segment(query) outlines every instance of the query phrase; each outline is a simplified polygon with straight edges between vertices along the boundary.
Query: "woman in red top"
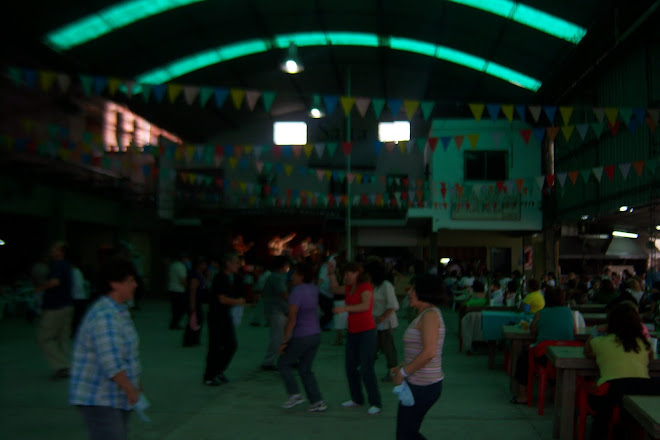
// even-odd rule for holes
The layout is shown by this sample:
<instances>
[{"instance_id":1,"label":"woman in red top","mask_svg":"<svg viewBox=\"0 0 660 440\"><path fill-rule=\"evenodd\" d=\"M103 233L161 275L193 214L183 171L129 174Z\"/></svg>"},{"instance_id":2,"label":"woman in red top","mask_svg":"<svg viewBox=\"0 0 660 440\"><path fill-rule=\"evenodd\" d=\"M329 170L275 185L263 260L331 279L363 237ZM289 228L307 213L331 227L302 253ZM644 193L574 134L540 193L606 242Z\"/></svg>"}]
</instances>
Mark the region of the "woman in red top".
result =
<instances>
[{"instance_id":1,"label":"woman in red top","mask_svg":"<svg viewBox=\"0 0 660 440\"><path fill-rule=\"evenodd\" d=\"M364 382L370 406L367 414L374 415L380 413L382 404L374 367L377 343L376 325L372 315L373 299L373 288L367 276L360 265L356 263L348 263L344 268L344 285L339 285L334 271L328 273L333 293L346 296L345 305L333 309L334 314L348 312L348 334L345 351L346 352L345 367L351 396L351 400L343 403L342 407L358 407L363 405L364 401L360 380Z\"/></svg>"}]
</instances>

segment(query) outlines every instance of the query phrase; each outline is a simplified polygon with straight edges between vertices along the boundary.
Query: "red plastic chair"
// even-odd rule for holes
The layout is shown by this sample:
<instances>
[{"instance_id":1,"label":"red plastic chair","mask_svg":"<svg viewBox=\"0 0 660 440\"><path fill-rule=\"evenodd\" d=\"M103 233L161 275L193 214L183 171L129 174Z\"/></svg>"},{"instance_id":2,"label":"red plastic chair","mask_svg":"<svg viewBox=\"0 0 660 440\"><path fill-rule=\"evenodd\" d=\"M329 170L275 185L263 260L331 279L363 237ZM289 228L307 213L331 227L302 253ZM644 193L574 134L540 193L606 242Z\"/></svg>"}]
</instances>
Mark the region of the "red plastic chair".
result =
<instances>
[{"instance_id":1,"label":"red plastic chair","mask_svg":"<svg viewBox=\"0 0 660 440\"><path fill-rule=\"evenodd\" d=\"M578 383L577 390L577 406L579 411L578 415L577 432L577 440L584 440L586 427L587 414L591 415L595 414L594 410L588 405L588 395L604 396L608 392L610 384L606 382L600 386L596 386L596 383L592 381L583 381L582 383ZM609 426L608 440L612 440L612 428L620 422L620 409L618 405L616 405L613 411Z\"/></svg>"},{"instance_id":2,"label":"red plastic chair","mask_svg":"<svg viewBox=\"0 0 660 440\"><path fill-rule=\"evenodd\" d=\"M546 388L548 379L554 379L556 376L556 370L549 361L545 366L541 365L536 362L537 358L545 355L547 347L552 346L584 346L584 342L580 341L568 341L553 340L549 341L544 341L537 344L529 349L528 364L527 405L531 408L534 383L534 376L538 375L539 379L538 394L538 414L543 416L544 412Z\"/></svg>"}]
</instances>

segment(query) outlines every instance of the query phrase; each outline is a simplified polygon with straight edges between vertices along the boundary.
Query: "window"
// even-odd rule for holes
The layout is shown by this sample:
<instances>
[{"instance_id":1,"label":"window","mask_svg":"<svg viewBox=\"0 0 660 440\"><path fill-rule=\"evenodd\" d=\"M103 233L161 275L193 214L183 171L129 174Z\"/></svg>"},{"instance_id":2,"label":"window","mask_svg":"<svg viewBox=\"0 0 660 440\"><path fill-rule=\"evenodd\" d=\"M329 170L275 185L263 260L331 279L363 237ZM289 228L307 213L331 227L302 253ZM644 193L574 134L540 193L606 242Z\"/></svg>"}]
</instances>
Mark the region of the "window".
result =
<instances>
[{"instance_id":1,"label":"window","mask_svg":"<svg viewBox=\"0 0 660 440\"><path fill-rule=\"evenodd\" d=\"M407 121L396 121L394 122L387 122L379 123L378 129L379 142L389 142L410 141L410 123Z\"/></svg>"},{"instance_id":2,"label":"window","mask_svg":"<svg viewBox=\"0 0 660 440\"><path fill-rule=\"evenodd\" d=\"M273 137L275 145L303 145L307 144L307 124L304 122L275 122L273 127Z\"/></svg>"},{"instance_id":3,"label":"window","mask_svg":"<svg viewBox=\"0 0 660 440\"><path fill-rule=\"evenodd\" d=\"M508 171L507 153L504 151L468 151L464 153L465 172L464 175L465 180L490 180L501 181L507 179Z\"/></svg>"}]
</instances>

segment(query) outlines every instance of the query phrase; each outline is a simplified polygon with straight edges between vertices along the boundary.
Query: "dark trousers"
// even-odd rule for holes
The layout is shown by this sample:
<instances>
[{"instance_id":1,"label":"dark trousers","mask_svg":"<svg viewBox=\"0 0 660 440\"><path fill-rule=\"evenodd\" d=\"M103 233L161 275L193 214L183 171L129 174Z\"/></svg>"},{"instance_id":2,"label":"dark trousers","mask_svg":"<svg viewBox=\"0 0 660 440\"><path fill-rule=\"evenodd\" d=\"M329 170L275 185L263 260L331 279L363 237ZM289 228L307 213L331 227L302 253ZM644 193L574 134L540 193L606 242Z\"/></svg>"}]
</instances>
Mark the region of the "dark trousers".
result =
<instances>
[{"instance_id":1,"label":"dark trousers","mask_svg":"<svg viewBox=\"0 0 660 440\"><path fill-rule=\"evenodd\" d=\"M130 411L108 407L98 406L76 406L81 414L86 427L90 440L128 440L128 423Z\"/></svg>"},{"instance_id":2,"label":"dark trousers","mask_svg":"<svg viewBox=\"0 0 660 440\"><path fill-rule=\"evenodd\" d=\"M323 400L318 385L312 370L312 365L321 342L321 336L319 332L317 334L300 337L295 337L290 339L286 352L278 358L278 368L283 379L287 393L290 395L299 394L299 388L293 372L294 365L299 362L298 367L298 372L300 376L307 396L310 403L316 403Z\"/></svg>"},{"instance_id":3,"label":"dark trousers","mask_svg":"<svg viewBox=\"0 0 660 440\"><path fill-rule=\"evenodd\" d=\"M609 381L610 387L608 393L603 396L589 396L589 405L595 412L592 425L591 440L600 440L608 438L608 429L613 410L616 405L621 405L623 396L627 394L636 395L660 395L660 386L659 378L648 379L636 378L626 378L624 379L617 379ZM614 433L613 438L618 439L625 439L626 433L622 431ZM621 411L622 417L627 413L625 411Z\"/></svg>"},{"instance_id":4,"label":"dark trousers","mask_svg":"<svg viewBox=\"0 0 660 440\"><path fill-rule=\"evenodd\" d=\"M415 402L413 406L407 407L400 404L398 408L396 438L398 440L422 440L426 438L419 431L423 420L426 414L429 410L439 398L441 394L443 381L424 386L414 385L409 383Z\"/></svg>"},{"instance_id":5,"label":"dark trousers","mask_svg":"<svg viewBox=\"0 0 660 440\"><path fill-rule=\"evenodd\" d=\"M390 369L398 365L397 352L394 343L394 329L389 329L385 330L377 330L377 351L383 352L387 362L388 374Z\"/></svg>"},{"instance_id":6,"label":"dark trousers","mask_svg":"<svg viewBox=\"0 0 660 440\"><path fill-rule=\"evenodd\" d=\"M196 306L196 313L197 323L200 329L193 330L190 325L190 319L192 311L189 307L188 312L188 319L183 338L183 347L191 347L200 345L201 331L203 326L204 320L204 313L202 305L200 301Z\"/></svg>"},{"instance_id":7,"label":"dark trousers","mask_svg":"<svg viewBox=\"0 0 660 440\"><path fill-rule=\"evenodd\" d=\"M524 346L521 351L520 355L516 361L515 377L519 384L525 386L529 386L528 382L529 366L529 346ZM544 355L536 358L536 362L544 367L547 363L547 357Z\"/></svg>"},{"instance_id":8,"label":"dark trousers","mask_svg":"<svg viewBox=\"0 0 660 440\"><path fill-rule=\"evenodd\" d=\"M382 407L380 393L374 369L374 360L376 352L376 346L377 342L376 329L366 331L357 333L349 333L347 338L345 350L346 355L345 362L345 366L351 398L356 404L364 404L364 398L360 382L364 382L370 406Z\"/></svg>"},{"instance_id":9,"label":"dark trousers","mask_svg":"<svg viewBox=\"0 0 660 440\"><path fill-rule=\"evenodd\" d=\"M170 329L178 328L179 324L187 309L187 294L184 292L177 292L169 291L170 298L171 310L171 320L169 326Z\"/></svg>"},{"instance_id":10,"label":"dark trousers","mask_svg":"<svg viewBox=\"0 0 660 440\"><path fill-rule=\"evenodd\" d=\"M328 325L333 321L333 315L332 311L334 303L333 298L329 298L323 295L319 295L319 305L322 311L322 315L320 319L320 325L322 330L326 330Z\"/></svg>"},{"instance_id":11,"label":"dark trousers","mask_svg":"<svg viewBox=\"0 0 660 440\"><path fill-rule=\"evenodd\" d=\"M204 376L204 380L211 380L224 372L231 361L237 349L237 342L233 324L230 317L215 316L209 312L208 317L209 349L206 360L206 366Z\"/></svg>"}]
</instances>

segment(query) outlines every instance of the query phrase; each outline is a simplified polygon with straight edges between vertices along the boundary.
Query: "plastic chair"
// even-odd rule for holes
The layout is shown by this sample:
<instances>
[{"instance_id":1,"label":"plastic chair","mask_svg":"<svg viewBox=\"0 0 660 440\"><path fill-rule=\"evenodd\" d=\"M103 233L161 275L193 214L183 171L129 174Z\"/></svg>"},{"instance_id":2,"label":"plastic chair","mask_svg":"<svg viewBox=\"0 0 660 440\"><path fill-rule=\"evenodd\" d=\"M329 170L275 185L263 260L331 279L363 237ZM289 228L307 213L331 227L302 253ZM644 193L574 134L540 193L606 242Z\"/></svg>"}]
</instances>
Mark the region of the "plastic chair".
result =
<instances>
[{"instance_id":1,"label":"plastic chair","mask_svg":"<svg viewBox=\"0 0 660 440\"><path fill-rule=\"evenodd\" d=\"M584 381L577 384L577 407L579 410L577 427L577 440L584 440L586 427L587 414L594 416L595 412L588 404L588 395L604 396L608 392L610 384L607 382L597 387L594 381ZM609 427L608 440L612 440L612 428L620 422L620 409L618 405L614 409L610 420Z\"/></svg>"},{"instance_id":2,"label":"plastic chair","mask_svg":"<svg viewBox=\"0 0 660 440\"><path fill-rule=\"evenodd\" d=\"M547 347L552 346L584 346L584 342L580 341L569 341L552 340L541 342L532 347L530 346L528 358L528 366L527 405L531 408L533 392L534 376L538 375L539 379L538 392L538 414L543 415L544 411L547 380L552 379L556 377L556 370L549 361L545 366L536 363L536 359L541 356L545 355Z\"/></svg>"}]
</instances>

